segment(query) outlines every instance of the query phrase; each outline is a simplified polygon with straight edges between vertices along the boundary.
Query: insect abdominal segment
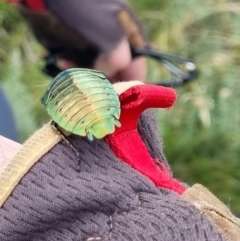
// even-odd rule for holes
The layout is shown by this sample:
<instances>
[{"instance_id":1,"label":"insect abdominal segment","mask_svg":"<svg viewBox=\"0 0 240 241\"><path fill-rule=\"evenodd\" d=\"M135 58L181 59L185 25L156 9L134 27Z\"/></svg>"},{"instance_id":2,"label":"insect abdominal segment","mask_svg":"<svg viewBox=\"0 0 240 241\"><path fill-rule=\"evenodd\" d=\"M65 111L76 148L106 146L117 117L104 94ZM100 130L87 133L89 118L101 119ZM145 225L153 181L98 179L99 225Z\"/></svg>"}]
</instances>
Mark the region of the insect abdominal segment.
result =
<instances>
[{"instance_id":1,"label":"insect abdominal segment","mask_svg":"<svg viewBox=\"0 0 240 241\"><path fill-rule=\"evenodd\" d=\"M115 125L118 127L122 126L121 125L115 117L110 117L107 115L104 117L98 118L87 125L85 130L87 134L88 139L93 140L93 138L92 134L94 133L94 136L99 139L103 138L104 137L108 134L109 134L113 133L115 129Z\"/></svg>"},{"instance_id":2,"label":"insect abdominal segment","mask_svg":"<svg viewBox=\"0 0 240 241\"><path fill-rule=\"evenodd\" d=\"M110 82L106 78L104 74L98 71L86 69L75 68L64 71L61 73L51 82L41 100L42 104L45 105L47 111L55 123L63 129L71 133L81 136L87 136L89 140L93 140L94 137L100 139L105 137L106 135L114 132L116 126L120 127L120 124L118 120L120 116L120 104L118 96Z\"/></svg>"}]
</instances>

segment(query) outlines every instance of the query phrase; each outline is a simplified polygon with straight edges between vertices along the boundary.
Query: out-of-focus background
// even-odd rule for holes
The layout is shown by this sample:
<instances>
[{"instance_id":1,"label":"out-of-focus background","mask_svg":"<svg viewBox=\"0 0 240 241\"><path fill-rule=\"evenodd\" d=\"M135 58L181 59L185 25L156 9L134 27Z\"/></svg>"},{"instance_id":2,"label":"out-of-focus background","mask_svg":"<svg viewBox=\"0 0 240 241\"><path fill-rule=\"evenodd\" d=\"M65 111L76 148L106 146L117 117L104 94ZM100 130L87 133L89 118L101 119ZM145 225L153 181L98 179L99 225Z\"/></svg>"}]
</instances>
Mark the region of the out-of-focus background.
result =
<instances>
[{"instance_id":1,"label":"out-of-focus background","mask_svg":"<svg viewBox=\"0 0 240 241\"><path fill-rule=\"evenodd\" d=\"M158 110L159 127L162 132L165 145L165 153L172 167L175 176L188 184L201 183L207 187L232 209L231 210L240 217L240 66L240 3L236 0L193 0L189 1L181 0L143 0L137 1L131 0L130 2L144 24L144 28L155 45L162 51L190 57L194 59L200 73L196 81L177 89L178 95L178 102L172 110ZM12 103L17 125L22 142L28 138L33 132L49 119L40 103L40 98L51 79L42 74L40 70L43 66L41 59L45 54L43 49L38 45L26 26L10 5L0 0L0 85ZM149 61L149 73L148 78L149 82L155 82L169 77L167 72L156 63Z\"/></svg>"}]
</instances>

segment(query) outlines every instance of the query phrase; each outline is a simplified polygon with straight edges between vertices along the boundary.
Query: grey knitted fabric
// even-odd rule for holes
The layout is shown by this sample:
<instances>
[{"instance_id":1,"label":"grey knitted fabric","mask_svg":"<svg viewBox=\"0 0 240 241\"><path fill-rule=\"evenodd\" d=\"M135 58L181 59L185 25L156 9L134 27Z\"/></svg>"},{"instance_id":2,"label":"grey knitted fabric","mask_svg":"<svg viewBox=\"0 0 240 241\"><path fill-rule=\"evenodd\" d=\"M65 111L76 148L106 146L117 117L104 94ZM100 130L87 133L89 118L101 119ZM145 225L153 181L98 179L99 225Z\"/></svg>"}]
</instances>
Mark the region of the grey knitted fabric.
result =
<instances>
[{"instance_id":1,"label":"grey knitted fabric","mask_svg":"<svg viewBox=\"0 0 240 241\"><path fill-rule=\"evenodd\" d=\"M158 130L157 122L156 121L155 110L153 109L146 109L148 110L144 111L139 119L138 129L139 133L142 138L143 141L147 147L153 159L156 159L165 165L168 169L170 172L170 169L163 151L163 142Z\"/></svg>"},{"instance_id":2,"label":"grey knitted fabric","mask_svg":"<svg viewBox=\"0 0 240 241\"><path fill-rule=\"evenodd\" d=\"M135 241L164 240L168 241L181 240L190 241L203 240L220 241L224 239L213 226L201 215L197 209L190 204L182 200L180 196L172 192L157 187L148 179L114 156L106 143L101 140L92 142L76 136L70 136L71 140L77 147L81 157L81 172L76 171L77 163L75 153L62 141L40 160L22 180L0 211L0 241L92 241L96 240Z\"/></svg>"}]
</instances>

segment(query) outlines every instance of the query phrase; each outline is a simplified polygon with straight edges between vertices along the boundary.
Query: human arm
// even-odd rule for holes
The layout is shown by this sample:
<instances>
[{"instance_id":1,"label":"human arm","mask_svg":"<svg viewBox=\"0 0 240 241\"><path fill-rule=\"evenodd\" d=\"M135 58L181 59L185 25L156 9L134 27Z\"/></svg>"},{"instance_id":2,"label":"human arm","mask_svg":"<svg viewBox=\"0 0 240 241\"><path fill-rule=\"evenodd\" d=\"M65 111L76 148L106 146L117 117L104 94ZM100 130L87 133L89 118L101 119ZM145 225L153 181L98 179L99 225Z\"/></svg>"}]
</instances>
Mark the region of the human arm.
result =
<instances>
[{"instance_id":1,"label":"human arm","mask_svg":"<svg viewBox=\"0 0 240 241\"><path fill-rule=\"evenodd\" d=\"M57 67L63 70L76 67L91 68L99 70L105 73L111 82L136 79L144 81L146 78L146 64L144 58L133 58L131 51L134 46L141 47L148 45L148 41L145 37L141 28L141 24L138 22L136 17L124 0L117 0L113 1L105 0L101 5L96 4L95 0L90 0L77 1L73 0L67 1L59 0L53 1L45 0L46 9L42 11L32 10L22 4L18 4L18 9L30 25L31 29L38 40L49 52L50 56L56 59ZM45 23L43 29L41 26Z\"/></svg>"}]
</instances>

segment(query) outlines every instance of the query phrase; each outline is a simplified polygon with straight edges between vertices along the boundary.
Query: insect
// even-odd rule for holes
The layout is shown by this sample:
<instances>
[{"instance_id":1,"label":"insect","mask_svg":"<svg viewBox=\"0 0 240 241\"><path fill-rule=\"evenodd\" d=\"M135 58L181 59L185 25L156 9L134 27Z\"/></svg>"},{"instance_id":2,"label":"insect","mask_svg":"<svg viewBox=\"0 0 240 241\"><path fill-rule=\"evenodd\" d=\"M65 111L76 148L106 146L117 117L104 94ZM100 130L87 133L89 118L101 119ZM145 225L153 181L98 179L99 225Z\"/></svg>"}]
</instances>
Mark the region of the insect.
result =
<instances>
[{"instance_id":1,"label":"insect","mask_svg":"<svg viewBox=\"0 0 240 241\"><path fill-rule=\"evenodd\" d=\"M72 144L70 142L61 129L68 132L81 136L86 136L91 141L95 138L100 139L115 131L115 126L120 127L121 125L118 120L120 116L120 102L118 96L113 87L106 77L102 72L94 70L79 68L72 68L62 72L55 77L48 87L41 100L41 103L45 106L48 113L52 119L54 127L63 137L76 153L78 158L79 156L76 147Z\"/></svg>"},{"instance_id":2,"label":"insect","mask_svg":"<svg viewBox=\"0 0 240 241\"><path fill-rule=\"evenodd\" d=\"M111 84L102 72L94 70L77 68L73 68L62 72L51 82L41 100L41 103L45 106L48 113L55 123L68 132L81 136L87 136L89 140L93 140L95 138L100 139L106 136L106 135L114 132L116 126L121 126L118 120L120 116L120 104L118 96Z\"/></svg>"}]
</instances>

